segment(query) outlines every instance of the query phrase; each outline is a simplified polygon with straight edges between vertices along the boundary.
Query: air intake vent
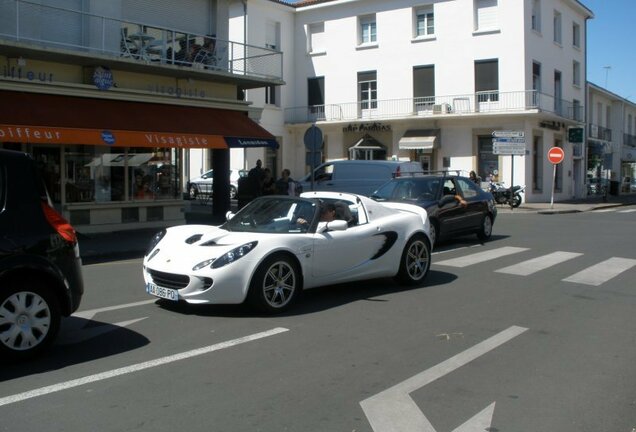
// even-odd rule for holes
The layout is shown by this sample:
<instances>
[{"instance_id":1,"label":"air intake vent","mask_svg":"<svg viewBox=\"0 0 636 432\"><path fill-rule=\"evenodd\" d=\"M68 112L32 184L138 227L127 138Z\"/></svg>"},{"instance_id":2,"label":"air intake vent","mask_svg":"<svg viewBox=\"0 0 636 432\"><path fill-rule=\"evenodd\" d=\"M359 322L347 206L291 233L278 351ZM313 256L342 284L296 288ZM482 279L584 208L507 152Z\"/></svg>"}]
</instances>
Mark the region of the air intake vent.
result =
<instances>
[{"instance_id":1,"label":"air intake vent","mask_svg":"<svg viewBox=\"0 0 636 432\"><path fill-rule=\"evenodd\" d=\"M192 244L195 243L201 239L202 238L202 234L195 234L184 241L188 244Z\"/></svg>"},{"instance_id":2,"label":"air intake vent","mask_svg":"<svg viewBox=\"0 0 636 432\"><path fill-rule=\"evenodd\" d=\"M189 283L189 277L186 275L175 274L156 271L157 270L149 270L149 273L152 279L155 284L161 287L173 289L181 289L186 287Z\"/></svg>"}]
</instances>

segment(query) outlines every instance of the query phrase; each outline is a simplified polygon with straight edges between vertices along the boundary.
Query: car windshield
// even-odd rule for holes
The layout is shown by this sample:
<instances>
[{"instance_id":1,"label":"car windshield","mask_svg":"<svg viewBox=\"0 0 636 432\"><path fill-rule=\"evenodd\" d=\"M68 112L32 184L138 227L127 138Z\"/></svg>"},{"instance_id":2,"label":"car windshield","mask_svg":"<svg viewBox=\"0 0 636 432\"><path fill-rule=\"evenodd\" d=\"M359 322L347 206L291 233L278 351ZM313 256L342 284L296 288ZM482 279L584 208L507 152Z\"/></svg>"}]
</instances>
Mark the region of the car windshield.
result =
<instances>
[{"instance_id":1,"label":"car windshield","mask_svg":"<svg viewBox=\"0 0 636 432\"><path fill-rule=\"evenodd\" d=\"M220 227L229 231L241 232L278 233L306 233L314 224L318 216L318 201L280 196L262 197L251 202Z\"/></svg>"},{"instance_id":2,"label":"car windshield","mask_svg":"<svg viewBox=\"0 0 636 432\"><path fill-rule=\"evenodd\" d=\"M440 179L436 177L416 177L412 178L406 178L394 179L386 183L373 193L371 197L377 201L397 200L416 201L424 201L436 199L439 186Z\"/></svg>"}]
</instances>

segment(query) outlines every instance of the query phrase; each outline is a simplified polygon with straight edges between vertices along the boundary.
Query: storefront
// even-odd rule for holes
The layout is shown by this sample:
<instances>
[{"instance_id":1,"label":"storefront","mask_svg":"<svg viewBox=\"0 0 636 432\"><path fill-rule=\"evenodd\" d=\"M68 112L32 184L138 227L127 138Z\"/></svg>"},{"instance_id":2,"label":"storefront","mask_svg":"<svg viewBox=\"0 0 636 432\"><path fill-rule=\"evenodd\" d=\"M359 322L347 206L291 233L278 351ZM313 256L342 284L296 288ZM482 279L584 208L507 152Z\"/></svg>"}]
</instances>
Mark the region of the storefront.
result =
<instances>
[{"instance_id":1,"label":"storefront","mask_svg":"<svg viewBox=\"0 0 636 432\"><path fill-rule=\"evenodd\" d=\"M79 97L18 91L0 90L0 147L27 152L32 155L40 167L54 204L80 232L94 232L146 227L159 227L183 222L184 149L210 148L216 156L219 178L214 187L223 188L228 181L223 174L229 167L229 147L277 146L274 137L250 119L245 112L229 110L157 103L134 102L90 97ZM224 204L217 206L219 211L229 207L229 193Z\"/></svg>"},{"instance_id":2,"label":"storefront","mask_svg":"<svg viewBox=\"0 0 636 432\"><path fill-rule=\"evenodd\" d=\"M621 162L621 194L636 194L636 147L628 146L623 146Z\"/></svg>"}]
</instances>

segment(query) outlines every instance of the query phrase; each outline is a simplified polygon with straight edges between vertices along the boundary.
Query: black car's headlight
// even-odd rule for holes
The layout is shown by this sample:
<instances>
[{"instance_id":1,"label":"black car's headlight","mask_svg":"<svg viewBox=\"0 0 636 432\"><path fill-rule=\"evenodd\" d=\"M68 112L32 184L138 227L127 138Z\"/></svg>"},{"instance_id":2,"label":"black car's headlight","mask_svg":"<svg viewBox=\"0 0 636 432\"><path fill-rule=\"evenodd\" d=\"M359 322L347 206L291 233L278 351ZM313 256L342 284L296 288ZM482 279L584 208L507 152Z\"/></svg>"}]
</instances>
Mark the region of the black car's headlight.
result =
<instances>
[{"instance_id":1,"label":"black car's headlight","mask_svg":"<svg viewBox=\"0 0 636 432\"><path fill-rule=\"evenodd\" d=\"M209 265L212 269L216 269L222 267L235 261L241 258L246 255L255 248L258 243L257 241L252 241L254 242L247 243L237 247L215 259L207 260L200 263L193 267L193 270L198 270L205 267Z\"/></svg>"},{"instance_id":2,"label":"black car's headlight","mask_svg":"<svg viewBox=\"0 0 636 432\"><path fill-rule=\"evenodd\" d=\"M145 255L148 255L157 245L165 235L167 231L164 229L154 235L151 239L147 250L146 251Z\"/></svg>"}]
</instances>

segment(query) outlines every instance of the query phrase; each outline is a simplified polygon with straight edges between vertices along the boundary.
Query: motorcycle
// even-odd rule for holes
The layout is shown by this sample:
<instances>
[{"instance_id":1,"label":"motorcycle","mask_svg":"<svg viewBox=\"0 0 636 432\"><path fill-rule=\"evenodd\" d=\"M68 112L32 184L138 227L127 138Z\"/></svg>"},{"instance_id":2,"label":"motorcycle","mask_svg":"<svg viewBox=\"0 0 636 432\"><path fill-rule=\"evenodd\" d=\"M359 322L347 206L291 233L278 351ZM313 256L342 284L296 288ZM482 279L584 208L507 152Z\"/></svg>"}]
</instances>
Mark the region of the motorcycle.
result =
<instances>
[{"instance_id":1,"label":"motorcycle","mask_svg":"<svg viewBox=\"0 0 636 432\"><path fill-rule=\"evenodd\" d=\"M493 196L497 204L505 204L510 205L514 208L519 207L522 201L521 193L523 193L525 189L525 186L514 186L510 188L505 187L503 184L499 183L491 182L489 185L488 190ZM512 196L512 202L510 201Z\"/></svg>"}]
</instances>

